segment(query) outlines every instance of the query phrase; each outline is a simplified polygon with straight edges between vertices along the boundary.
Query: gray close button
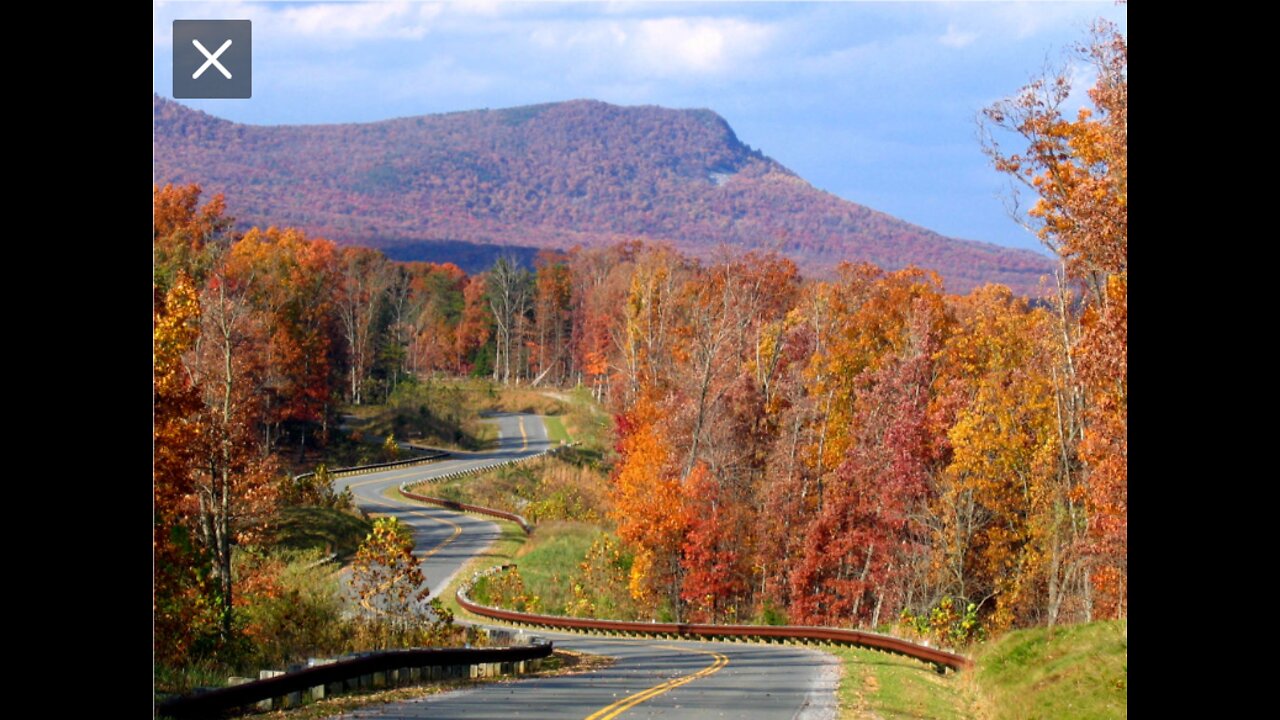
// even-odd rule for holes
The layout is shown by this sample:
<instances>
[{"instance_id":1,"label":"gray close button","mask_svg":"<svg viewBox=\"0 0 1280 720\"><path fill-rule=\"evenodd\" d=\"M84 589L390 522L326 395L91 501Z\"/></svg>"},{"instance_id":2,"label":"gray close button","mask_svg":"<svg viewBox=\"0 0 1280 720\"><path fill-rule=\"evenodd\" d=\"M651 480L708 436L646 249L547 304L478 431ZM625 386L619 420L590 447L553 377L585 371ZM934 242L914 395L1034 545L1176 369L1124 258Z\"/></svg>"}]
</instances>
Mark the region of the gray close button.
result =
<instances>
[{"instance_id":1,"label":"gray close button","mask_svg":"<svg viewBox=\"0 0 1280 720\"><path fill-rule=\"evenodd\" d=\"M173 97L177 99L208 98L250 98L252 91L252 43L251 20L173 20Z\"/></svg>"}]
</instances>

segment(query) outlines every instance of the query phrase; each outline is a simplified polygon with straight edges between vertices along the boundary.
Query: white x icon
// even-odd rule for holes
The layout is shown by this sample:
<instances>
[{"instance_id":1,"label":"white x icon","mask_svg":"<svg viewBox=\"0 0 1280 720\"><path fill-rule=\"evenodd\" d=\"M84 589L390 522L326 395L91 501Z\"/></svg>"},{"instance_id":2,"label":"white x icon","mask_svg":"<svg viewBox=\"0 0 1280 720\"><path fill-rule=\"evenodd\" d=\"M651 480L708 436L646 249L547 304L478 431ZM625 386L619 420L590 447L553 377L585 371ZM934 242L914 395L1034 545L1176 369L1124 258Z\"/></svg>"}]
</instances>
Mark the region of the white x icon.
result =
<instances>
[{"instance_id":1,"label":"white x icon","mask_svg":"<svg viewBox=\"0 0 1280 720\"><path fill-rule=\"evenodd\" d=\"M231 79L232 75L217 59L226 49L232 45L232 40L228 39L216 52L211 54L200 42L198 39L193 39L191 43L208 59L195 72L192 76L192 79L198 79L211 64L217 67L217 68L226 79Z\"/></svg>"}]
</instances>

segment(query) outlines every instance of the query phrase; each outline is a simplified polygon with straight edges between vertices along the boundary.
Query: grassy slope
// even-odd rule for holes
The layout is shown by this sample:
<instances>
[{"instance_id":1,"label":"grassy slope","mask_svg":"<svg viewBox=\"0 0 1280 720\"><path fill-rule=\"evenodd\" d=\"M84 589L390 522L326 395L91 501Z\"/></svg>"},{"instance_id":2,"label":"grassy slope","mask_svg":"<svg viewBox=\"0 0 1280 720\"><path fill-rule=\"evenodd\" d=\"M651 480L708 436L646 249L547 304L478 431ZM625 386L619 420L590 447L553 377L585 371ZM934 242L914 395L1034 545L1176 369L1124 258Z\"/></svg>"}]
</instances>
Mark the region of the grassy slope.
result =
<instances>
[{"instance_id":1,"label":"grassy slope","mask_svg":"<svg viewBox=\"0 0 1280 720\"><path fill-rule=\"evenodd\" d=\"M517 552L514 559L528 590L540 598L542 611L551 614L562 614L567 602L573 599L569 583L594 540L602 535L603 531L599 526L576 522L549 522L540 524L528 543Z\"/></svg>"},{"instance_id":2,"label":"grassy slope","mask_svg":"<svg viewBox=\"0 0 1280 720\"><path fill-rule=\"evenodd\" d=\"M857 647L838 647L829 650L842 661L844 672L837 692L841 718L879 718L885 720L913 718L929 718L935 720L958 720L975 716L975 704L963 677L950 672L945 676L938 675L931 665L908 658Z\"/></svg>"},{"instance_id":3,"label":"grassy slope","mask_svg":"<svg viewBox=\"0 0 1280 720\"><path fill-rule=\"evenodd\" d=\"M1099 622L1081 625L1031 629L1012 632L975 649L972 655L978 663L976 671L938 676L928 664L859 648L839 648L832 651L843 661L844 673L838 692L842 718L933 718L944 720L975 717L991 720L1084 720L1127 717L1127 644L1124 622Z\"/></svg>"},{"instance_id":4,"label":"grassy slope","mask_svg":"<svg viewBox=\"0 0 1280 720\"><path fill-rule=\"evenodd\" d=\"M399 439L434 447L465 450L478 450L491 447L496 438L496 429L482 418L483 413L501 408L501 388L483 380L457 378L443 381L435 380L415 385L406 383L397 390L386 404L374 403L357 406L343 406L341 413L350 417L347 425L368 442L380 443L389 433Z\"/></svg>"},{"instance_id":5,"label":"grassy slope","mask_svg":"<svg viewBox=\"0 0 1280 720\"><path fill-rule=\"evenodd\" d=\"M281 510L281 523L278 544L280 549L299 551L310 550L320 550L324 552L336 552L340 558L351 556L372 528L372 523L356 514L333 509L316 507L288 507Z\"/></svg>"},{"instance_id":6,"label":"grassy slope","mask_svg":"<svg viewBox=\"0 0 1280 720\"><path fill-rule=\"evenodd\" d=\"M563 442L568 443L571 439L567 432L563 423L558 416L545 416L544 423L549 439L554 443Z\"/></svg>"},{"instance_id":7,"label":"grassy slope","mask_svg":"<svg viewBox=\"0 0 1280 720\"><path fill-rule=\"evenodd\" d=\"M979 665L976 678L989 709L988 715L998 720L1033 720L1039 718L1073 720L1127 717L1127 620L1058 627L1051 632L1046 627L1015 631L987 644L976 654Z\"/></svg>"}]
</instances>

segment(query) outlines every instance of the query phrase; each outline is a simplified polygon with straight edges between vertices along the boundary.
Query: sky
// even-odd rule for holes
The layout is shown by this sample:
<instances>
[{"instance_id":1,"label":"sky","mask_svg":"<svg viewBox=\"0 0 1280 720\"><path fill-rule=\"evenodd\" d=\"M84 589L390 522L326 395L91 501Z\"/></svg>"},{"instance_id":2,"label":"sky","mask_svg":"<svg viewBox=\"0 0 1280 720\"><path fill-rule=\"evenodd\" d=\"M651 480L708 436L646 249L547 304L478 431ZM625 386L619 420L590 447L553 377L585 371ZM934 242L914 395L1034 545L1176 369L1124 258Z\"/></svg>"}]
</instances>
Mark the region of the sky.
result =
<instances>
[{"instance_id":1,"label":"sky","mask_svg":"<svg viewBox=\"0 0 1280 720\"><path fill-rule=\"evenodd\" d=\"M1096 17L1110 19L1127 34L1127 6L1109 2L490 2L154 2L153 90L172 98L172 21L176 19L250 19L253 24L253 90L251 99L183 100L184 104L232 121L262 125L340 123L588 98L616 104L712 109L727 120L740 140L785 165L818 188L953 237L1041 250L1038 240L1009 217L1009 181L993 169L979 142L977 119L982 109L1050 70L1065 70L1075 81L1069 107L1085 105L1092 74L1071 52Z\"/></svg>"}]
</instances>

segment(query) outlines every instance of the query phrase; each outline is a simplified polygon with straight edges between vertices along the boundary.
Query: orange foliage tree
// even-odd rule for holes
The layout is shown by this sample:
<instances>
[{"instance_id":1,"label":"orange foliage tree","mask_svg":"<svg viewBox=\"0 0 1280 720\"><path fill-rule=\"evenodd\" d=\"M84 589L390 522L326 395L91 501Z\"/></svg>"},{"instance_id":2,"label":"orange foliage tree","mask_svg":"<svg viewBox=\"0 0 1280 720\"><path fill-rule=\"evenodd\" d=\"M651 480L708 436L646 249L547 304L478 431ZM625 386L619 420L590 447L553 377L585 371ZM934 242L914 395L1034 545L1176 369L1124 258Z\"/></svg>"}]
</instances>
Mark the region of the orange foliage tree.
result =
<instances>
[{"instance_id":1,"label":"orange foliage tree","mask_svg":"<svg viewBox=\"0 0 1280 720\"><path fill-rule=\"evenodd\" d=\"M614 474L613 513L619 536L636 550L630 580L630 591L636 602L643 607L653 608L664 598L678 614L680 589L682 580L681 549L687 529L687 516L683 509L679 472L664 430L664 422L655 404L643 397L631 410L620 426L622 434L618 444L620 459Z\"/></svg>"},{"instance_id":2,"label":"orange foliage tree","mask_svg":"<svg viewBox=\"0 0 1280 720\"><path fill-rule=\"evenodd\" d=\"M996 104L984 111L988 120L987 149L998 167L1039 195L1029 214L1029 223L1043 242L1062 259L1068 279L1084 287L1084 311L1071 319L1080 324L1080 336L1068 349L1070 382L1078 385L1083 398L1082 439L1076 450L1087 472L1084 492L1090 515L1089 551L1097 614L1106 617L1124 615L1127 593L1127 41L1113 25L1101 21L1094 26L1090 42L1080 48L1081 55L1093 66L1098 79L1089 92L1092 108L1081 108L1071 120L1061 111L1072 90L1067 73L1032 83L1011 99ZM1010 131L1028 144L1024 152L1004 153L993 130Z\"/></svg>"}]
</instances>

